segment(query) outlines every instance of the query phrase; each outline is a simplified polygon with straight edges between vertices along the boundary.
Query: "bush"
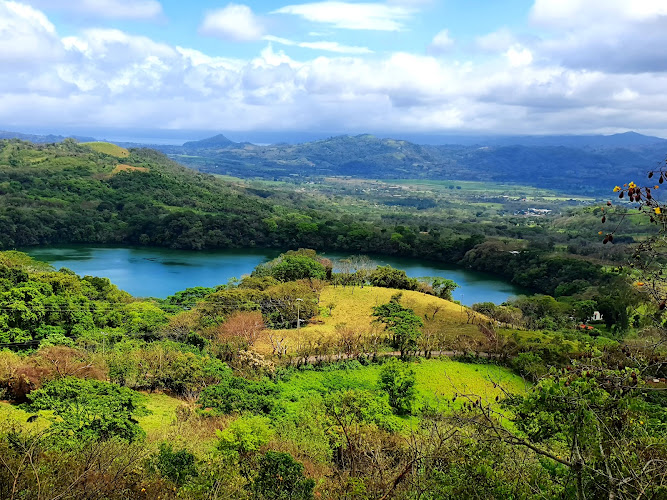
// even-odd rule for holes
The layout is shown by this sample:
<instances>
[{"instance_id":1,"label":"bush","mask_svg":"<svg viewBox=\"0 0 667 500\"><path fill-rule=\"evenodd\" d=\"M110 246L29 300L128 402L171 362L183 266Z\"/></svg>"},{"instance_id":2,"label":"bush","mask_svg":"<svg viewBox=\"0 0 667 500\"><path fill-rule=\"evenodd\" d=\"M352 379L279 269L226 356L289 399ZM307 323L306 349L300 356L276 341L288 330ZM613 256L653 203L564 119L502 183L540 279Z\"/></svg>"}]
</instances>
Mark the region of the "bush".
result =
<instances>
[{"instance_id":1,"label":"bush","mask_svg":"<svg viewBox=\"0 0 667 500\"><path fill-rule=\"evenodd\" d=\"M370 284L374 286L380 287L401 289L408 290L415 290L419 287L419 283L417 279L407 277L405 271L392 268L391 266L378 266L375 270L370 273L369 278Z\"/></svg>"},{"instance_id":2,"label":"bush","mask_svg":"<svg viewBox=\"0 0 667 500\"><path fill-rule=\"evenodd\" d=\"M156 469L164 477L172 481L179 486L182 486L189 478L196 477L198 474L196 463L196 457L190 452L184 449L174 451L172 445L168 443L161 443L159 447L159 451L152 459L150 465Z\"/></svg>"},{"instance_id":3,"label":"bush","mask_svg":"<svg viewBox=\"0 0 667 500\"><path fill-rule=\"evenodd\" d=\"M258 473L253 484L253 491L258 499L275 500L308 500L313 498L313 492L315 481L304 476L302 464L294 460L291 454L269 451L259 460Z\"/></svg>"},{"instance_id":4,"label":"bush","mask_svg":"<svg viewBox=\"0 0 667 500\"><path fill-rule=\"evenodd\" d=\"M411 414L412 406L416 398L415 384L416 380L414 370L404 363L395 359L392 359L382 367L380 374L378 385L380 389L386 392L389 396L389 405L393 408L395 413L399 415Z\"/></svg>"},{"instance_id":5,"label":"bush","mask_svg":"<svg viewBox=\"0 0 667 500\"><path fill-rule=\"evenodd\" d=\"M309 257L296 255L287 255L282 257L281 261L273 266L271 270L271 276L277 280L282 282L295 281L302 279L318 279L322 280L326 278L326 269L322 264Z\"/></svg>"},{"instance_id":6,"label":"bush","mask_svg":"<svg viewBox=\"0 0 667 500\"><path fill-rule=\"evenodd\" d=\"M218 384L204 389L199 398L198 403L205 410L209 409L215 414L229 414L235 412L249 412L255 414L269 414L277 408L277 401L280 391L276 385L266 380L256 381L250 381L240 377L230 376L225 378Z\"/></svg>"},{"instance_id":7,"label":"bush","mask_svg":"<svg viewBox=\"0 0 667 500\"><path fill-rule=\"evenodd\" d=\"M89 440L104 440L116 437L130 442L143 438L145 434L134 417L149 413L141 403L141 396L133 391L108 382L68 377L48 382L41 388L31 392L28 396L30 403L27 407L31 411L48 410L53 411L53 416L51 429L57 434L77 442L83 442Z\"/></svg>"},{"instance_id":8,"label":"bush","mask_svg":"<svg viewBox=\"0 0 667 500\"><path fill-rule=\"evenodd\" d=\"M216 447L224 453L230 453L236 456L243 456L257 451L263 446L267 444L274 435L274 431L270 424L270 420L262 416L248 416L239 418L230 424L228 428L222 431L215 431L219 441Z\"/></svg>"}]
</instances>

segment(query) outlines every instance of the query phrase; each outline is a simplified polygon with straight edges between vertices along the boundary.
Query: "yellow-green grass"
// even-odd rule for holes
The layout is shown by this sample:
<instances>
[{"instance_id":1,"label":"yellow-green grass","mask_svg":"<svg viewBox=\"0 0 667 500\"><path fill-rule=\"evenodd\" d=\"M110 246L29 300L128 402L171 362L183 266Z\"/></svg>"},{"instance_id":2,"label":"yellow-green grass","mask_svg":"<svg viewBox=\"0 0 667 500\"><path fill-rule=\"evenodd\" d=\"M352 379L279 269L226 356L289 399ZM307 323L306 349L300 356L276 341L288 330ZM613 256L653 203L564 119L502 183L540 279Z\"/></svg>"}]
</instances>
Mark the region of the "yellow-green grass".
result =
<instances>
[{"instance_id":1,"label":"yellow-green grass","mask_svg":"<svg viewBox=\"0 0 667 500\"><path fill-rule=\"evenodd\" d=\"M183 402L176 398L163 394L144 394L145 398L144 403L147 409L150 410L151 414L138 417L137 419L141 427L146 431L149 436L153 433L157 432L174 423L176 419L176 410Z\"/></svg>"},{"instance_id":2,"label":"yellow-green grass","mask_svg":"<svg viewBox=\"0 0 667 500\"><path fill-rule=\"evenodd\" d=\"M35 414L26 411L17 405L15 405L5 401L0 401L0 422L4 426L15 426L22 427L28 430L42 430L46 428L50 425L50 421L45 418L38 418L33 422L28 423L28 418ZM50 412L41 411L36 413L40 416L48 415Z\"/></svg>"},{"instance_id":3,"label":"yellow-green grass","mask_svg":"<svg viewBox=\"0 0 667 500\"><path fill-rule=\"evenodd\" d=\"M159 435L167 428L173 425L176 420L176 408L184 403L181 400L164 394L144 394L142 399L144 404L151 414L137 417L139 424L146 432L149 438L153 435ZM27 423L27 419L34 413L27 412L19 406L4 401L0 403L0 421L15 423L22 426L33 428L44 428L48 426L49 420L45 418L39 418L33 423ZM49 412L40 411L36 413L41 417L48 414Z\"/></svg>"},{"instance_id":4,"label":"yellow-green grass","mask_svg":"<svg viewBox=\"0 0 667 500\"><path fill-rule=\"evenodd\" d=\"M467 400L462 395L474 395L493 403L497 396L503 396L503 390L516 394L524 393L528 387L525 381L508 369L494 365L462 363L445 358L439 358L411 362L410 366L414 369L416 378L416 388L420 401L419 405L426 403L434 404L451 402L454 395L459 395L455 407ZM339 390L355 389L376 391L381 365L371 365L352 369L342 369L325 372L317 371L306 371L295 373L288 381L280 382L282 397L288 408L310 393L318 393L324 395Z\"/></svg>"},{"instance_id":5,"label":"yellow-green grass","mask_svg":"<svg viewBox=\"0 0 667 500\"><path fill-rule=\"evenodd\" d=\"M89 142L87 143L82 143L81 145L89 147L95 151L101 153L105 154L119 158L127 158L130 154L128 150L114 144L106 142Z\"/></svg>"},{"instance_id":6,"label":"yellow-green grass","mask_svg":"<svg viewBox=\"0 0 667 500\"><path fill-rule=\"evenodd\" d=\"M124 164L118 164L114 169L112 172L113 175L126 171L132 171L149 172L149 169L145 167L136 167Z\"/></svg>"},{"instance_id":7,"label":"yellow-green grass","mask_svg":"<svg viewBox=\"0 0 667 500\"><path fill-rule=\"evenodd\" d=\"M477 326L469 323L465 307L436 297L418 292L375 287L339 287L328 286L323 289L320 298L320 306L326 309L325 314L318 316L301 329L273 330L270 334L284 339L288 347L304 342L323 340L330 341L336 339L336 325L344 324L363 334L380 326L373 323L372 308L390 301L391 297L397 293L402 292L401 305L412 308L422 319L426 315L431 318L436 308L440 308L433 319L436 328L444 333L446 337L452 339L461 334L477 337L479 333ZM265 334L255 346L260 353L271 353L270 339ZM330 303L336 305L329 316L327 307ZM476 314L477 322L481 319L489 320L482 315Z\"/></svg>"},{"instance_id":8,"label":"yellow-green grass","mask_svg":"<svg viewBox=\"0 0 667 500\"><path fill-rule=\"evenodd\" d=\"M146 433L148 442L152 447L156 448L160 442L166 441L198 453L210 452L217 442L216 429L225 429L234 416L210 417L201 417L196 415L194 402L190 402L164 394L144 394L144 404L153 414L137 417L139 424ZM190 418L184 421L176 416L178 407L186 407L190 412Z\"/></svg>"}]
</instances>

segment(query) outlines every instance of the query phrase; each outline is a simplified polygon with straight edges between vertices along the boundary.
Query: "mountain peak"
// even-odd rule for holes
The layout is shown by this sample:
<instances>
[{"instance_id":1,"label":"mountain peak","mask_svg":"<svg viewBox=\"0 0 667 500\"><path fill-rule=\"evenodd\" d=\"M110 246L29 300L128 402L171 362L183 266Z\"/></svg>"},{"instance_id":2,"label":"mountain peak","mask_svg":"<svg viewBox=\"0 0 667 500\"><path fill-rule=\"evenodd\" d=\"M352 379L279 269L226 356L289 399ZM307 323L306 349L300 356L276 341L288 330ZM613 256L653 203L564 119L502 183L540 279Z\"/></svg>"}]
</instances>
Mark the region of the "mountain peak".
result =
<instances>
[{"instance_id":1,"label":"mountain peak","mask_svg":"<svg viewBox=\"0 0 667 500\"><path fill-rule=\"evenodd\" d=\"M206 149L223 148L233 146L237 144L226 137L222 134L219 134L212 137L197 141L190 141L183 144L183 148L188 149Z\"/></svg>"}]
</instances>

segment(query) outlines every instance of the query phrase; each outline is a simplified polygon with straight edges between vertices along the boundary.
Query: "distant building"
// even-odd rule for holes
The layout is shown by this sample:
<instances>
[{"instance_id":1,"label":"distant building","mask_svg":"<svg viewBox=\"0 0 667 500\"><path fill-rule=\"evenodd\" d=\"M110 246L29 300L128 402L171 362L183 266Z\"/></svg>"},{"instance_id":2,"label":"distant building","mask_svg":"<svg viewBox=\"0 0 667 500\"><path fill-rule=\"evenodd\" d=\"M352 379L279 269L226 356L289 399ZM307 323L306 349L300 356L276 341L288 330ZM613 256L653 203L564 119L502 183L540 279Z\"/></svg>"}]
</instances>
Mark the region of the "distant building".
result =
<instances>
[{"instance_id":1,"label":"distant building","mask_svg":"<svg viewBox=\"0 0 667 500\"><path fill-rule=\"evenodd\" d=\"M590 321L601 321L603 320L603 316L599 311L595 311L590 319Z\"/></svg>"}]
</instances>

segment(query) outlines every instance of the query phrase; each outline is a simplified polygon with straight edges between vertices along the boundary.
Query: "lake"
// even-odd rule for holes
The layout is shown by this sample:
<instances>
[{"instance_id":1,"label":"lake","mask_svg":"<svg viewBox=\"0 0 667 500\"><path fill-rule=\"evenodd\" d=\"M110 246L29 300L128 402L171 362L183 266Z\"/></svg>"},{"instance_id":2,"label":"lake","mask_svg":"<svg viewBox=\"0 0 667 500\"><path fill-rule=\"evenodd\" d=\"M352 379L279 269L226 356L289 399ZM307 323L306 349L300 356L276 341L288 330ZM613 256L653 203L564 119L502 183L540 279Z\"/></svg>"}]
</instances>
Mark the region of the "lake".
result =
<instances>
[{"instance_id":1,"label":"lake","mask_svg":"<svg viewBox=\"0 0 667 500\"><path fill-rule=\"evenodd\" d=\"M243 274L248 274L259 264L277 256L280 252L276 250L258 249L199 251L191 251L155 248L99 247L91 246L68 246L31 248L22 250L38 260L48 262L57 269L67 267L82 276L87 275L106 277L119 287L135 296L163 298L185 288L197 286L211 287L228 282L231 277L241 278ZM492 275L468 270L460 267L416 259L376 256L371 256L374 262L404 270L411 277L437 276L451 279L461 286L453 294L454 298L466 305L488 301L499 304L512 296L528 292ZM344 254L326 253L325 255L333 260L345 257Z\"/></svg>"}]
</instances>

